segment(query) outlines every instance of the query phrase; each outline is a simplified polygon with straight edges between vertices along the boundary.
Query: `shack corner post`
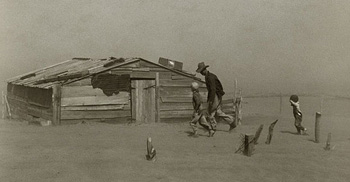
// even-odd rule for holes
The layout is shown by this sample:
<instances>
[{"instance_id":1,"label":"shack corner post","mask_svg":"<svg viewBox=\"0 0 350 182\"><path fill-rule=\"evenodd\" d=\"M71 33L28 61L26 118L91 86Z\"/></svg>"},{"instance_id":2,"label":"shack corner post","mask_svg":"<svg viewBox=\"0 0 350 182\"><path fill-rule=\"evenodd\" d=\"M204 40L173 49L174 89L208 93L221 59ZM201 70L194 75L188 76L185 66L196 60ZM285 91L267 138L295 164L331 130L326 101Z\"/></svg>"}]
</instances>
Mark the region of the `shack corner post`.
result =
<instances>
[{"instance_id":1,"label":"shack corner post","mask_svg":"<svg viewBox=\"0 0 350 182\"><path fill-rule=\"evenodd\" d=\"M53 112L52 117L52 124L55 125L60 125L61 123L61 90L61 84L54 84L52 87L52 108Z\"/></svg>"}]
</instances>

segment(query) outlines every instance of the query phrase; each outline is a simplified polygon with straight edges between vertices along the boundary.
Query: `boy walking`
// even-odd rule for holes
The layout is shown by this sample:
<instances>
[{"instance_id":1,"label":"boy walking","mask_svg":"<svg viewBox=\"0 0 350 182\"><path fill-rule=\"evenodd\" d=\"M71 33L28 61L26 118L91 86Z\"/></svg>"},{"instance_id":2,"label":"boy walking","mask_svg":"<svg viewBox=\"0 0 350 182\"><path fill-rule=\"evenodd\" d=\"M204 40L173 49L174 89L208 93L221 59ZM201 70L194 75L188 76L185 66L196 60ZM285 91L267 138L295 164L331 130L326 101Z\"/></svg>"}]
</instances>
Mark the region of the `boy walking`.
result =
<instances>
[{"instance_id":1,"label":"boy walking","mask_svg":"<svg viewBox=\"0 0 350 182\"><path fill-rule=\"evenodd\" d=\"M295 126L299 135L302 134L306 134L307 129L301 125L302 119L302 113L300 109L299 99L297 95L293 95L290 97L290 101L292 108L293 106L293 113L295 120Z\"/></svg>"},{"instance_id":2,"label":"boy walking","mask_svg":"<svg viewBox=\"0 0 350 182\"><path fill-rule=\"evenodd\" d=\"M198 136L198 132L197 123L199 122L200 125L208 131L209 131L209 137L211 137L213 136L215 132L212 128L208 123L206 119L207 114L204 109L203 111L202 108L202 101L201 97L199 93L199 87L198 83L194 82L191 84L191 88L193 96L192 101L194 110L192 118L193 118L190 122L190 126L192 127L193 131L193 136L196 137Z\"/></svg>"}]
</instances>

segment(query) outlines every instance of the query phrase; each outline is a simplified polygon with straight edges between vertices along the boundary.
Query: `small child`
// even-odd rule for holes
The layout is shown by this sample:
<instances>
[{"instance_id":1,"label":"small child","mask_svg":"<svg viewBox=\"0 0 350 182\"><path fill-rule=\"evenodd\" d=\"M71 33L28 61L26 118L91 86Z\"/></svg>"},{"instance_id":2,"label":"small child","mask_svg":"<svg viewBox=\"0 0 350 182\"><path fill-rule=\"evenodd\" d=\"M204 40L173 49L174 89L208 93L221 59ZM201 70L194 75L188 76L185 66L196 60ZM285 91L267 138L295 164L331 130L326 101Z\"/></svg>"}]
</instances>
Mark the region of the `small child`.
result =
<instances>
[{"instance_id":1,"label":"small child","mask_svg":"<svg viewBox=\"0 0 350 182\"><path fill-rule=\"evenodd\" d=\"M193 131L193 135L194 137L198 137L197 128L197 123L199 122L200 125L204 128L209 131L209 137L211 137L213 136L215 132L212 128L211 125L209 125L206 119L207 114L206 112L205 114L206 110L203 110L201 106L202 105L202 101L201 97L199 93L199 86L197 82L194 82L191 84L191 88L193 95L192 101L194 110L193 114L192 119L190 122L190 126L192 127Z\"/></svg>"},{"instance_id":2,"label":"small child","mask_svg":"<svg viewBox=\"0 0 350 182\"><path fill-rule=\"evenodd\" d=\"M290 96L290 101L291 105L293 108L293 113L295 120L295 126L297 130L298 134L306 134L307 129L301 125L302 119L302 113L300 109L299 99L297 95L294 95Z\"/></svg>"}]
</instances>

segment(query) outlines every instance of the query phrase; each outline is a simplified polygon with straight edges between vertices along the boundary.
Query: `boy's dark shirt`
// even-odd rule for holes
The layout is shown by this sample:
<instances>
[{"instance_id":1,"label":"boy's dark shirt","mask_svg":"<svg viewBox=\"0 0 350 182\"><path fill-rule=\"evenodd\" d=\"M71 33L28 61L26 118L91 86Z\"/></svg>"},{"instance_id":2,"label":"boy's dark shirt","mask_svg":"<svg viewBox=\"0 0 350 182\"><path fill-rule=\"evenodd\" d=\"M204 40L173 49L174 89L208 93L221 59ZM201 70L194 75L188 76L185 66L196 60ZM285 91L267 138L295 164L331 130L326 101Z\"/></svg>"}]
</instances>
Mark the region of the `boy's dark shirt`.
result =
<instances>
[{"instance_id":1,"label":"boy's dark shirt","mask_svg":"<svg viewBox=\"0 0 350 182\"><path fill-rule=\"evenodd\" d=\"M205 79L206 85L208 92L208 102L213 102L215 97L215 94L217 94L219 100L221 100L223 95L226 93L223 91L223 87L221 83L215 74L211 73L210 74L209 70L205 76Z\"/></svg>"}]
</instances>

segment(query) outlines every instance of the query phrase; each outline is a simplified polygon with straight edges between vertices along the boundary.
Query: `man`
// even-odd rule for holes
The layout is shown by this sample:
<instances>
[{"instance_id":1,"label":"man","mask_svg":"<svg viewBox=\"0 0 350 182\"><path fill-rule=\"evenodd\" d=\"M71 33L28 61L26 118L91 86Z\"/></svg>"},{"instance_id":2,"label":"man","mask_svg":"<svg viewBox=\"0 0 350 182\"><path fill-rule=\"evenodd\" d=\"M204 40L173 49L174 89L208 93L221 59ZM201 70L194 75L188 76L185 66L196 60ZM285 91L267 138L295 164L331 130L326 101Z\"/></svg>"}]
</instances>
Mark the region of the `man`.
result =
<instances>
[{"instance_id":1,"label":"man","mask_svg":"<svg viewBox=\"0 0 350 182\"><path fill-rule=\"evenodd\" d=\"M217 123L215 119L215 115L219 117L224 119L230 126L229 131L230 131L236 127L236 124L233 117L224 113L221 109L222 96L225 94L221 83L215 74L211 73L207 70L208 65L206 65L202 62L198 64L198 67L196 71L197 72L201 74L206 77L205 78L206 85L208 92L208 96L207 100L208 104L208 110L210 123L215 132Z\"/></svg>"}]
</instances>

